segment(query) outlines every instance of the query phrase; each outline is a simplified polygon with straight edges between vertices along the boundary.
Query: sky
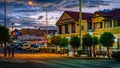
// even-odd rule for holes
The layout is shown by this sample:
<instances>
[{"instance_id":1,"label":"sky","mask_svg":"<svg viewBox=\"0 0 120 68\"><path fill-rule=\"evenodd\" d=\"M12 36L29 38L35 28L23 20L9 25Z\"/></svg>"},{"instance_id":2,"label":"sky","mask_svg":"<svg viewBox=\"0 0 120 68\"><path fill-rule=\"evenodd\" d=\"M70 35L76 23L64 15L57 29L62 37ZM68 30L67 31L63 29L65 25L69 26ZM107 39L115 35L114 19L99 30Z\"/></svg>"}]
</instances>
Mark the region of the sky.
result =
<instances>
[{"instance_id":1,"label":"sky","mask_svg":"<svg viewBox=\"0 0 120 68\"><path fill-rule=\"evenodd\" d=\"M46 9L47 11L48 25L51 26L55 26L55 24L60 17L63 13L65 11L77 11L78 13L79 9L79 0L31 0L33 1L33 5L32 6L28 5L28 1L30 0L7 0L7 27L10 28L12 27L12 23L14 23L14 28L21 29L21 28L24 29L30 28L31 29L37 29L41 27L41 26L45 26L46 24ZM103 11L101 10L108 11L116 8L120 8L120 0L82 0L82 12L94 13L96 11ZM4 20L4 0L0 0L0 24L4 25L3 24Z\"/></svg>"}]
</instances>

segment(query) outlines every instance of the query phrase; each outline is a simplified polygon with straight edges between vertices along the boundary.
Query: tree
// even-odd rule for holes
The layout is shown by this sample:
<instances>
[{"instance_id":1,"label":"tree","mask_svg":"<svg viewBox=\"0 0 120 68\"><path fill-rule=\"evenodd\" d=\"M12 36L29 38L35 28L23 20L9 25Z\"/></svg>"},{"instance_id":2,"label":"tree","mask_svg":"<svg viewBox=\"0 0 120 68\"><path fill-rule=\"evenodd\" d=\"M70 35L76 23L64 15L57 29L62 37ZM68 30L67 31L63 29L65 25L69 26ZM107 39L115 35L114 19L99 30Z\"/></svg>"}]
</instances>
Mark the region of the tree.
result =
<instances>
[{"instance_id":1,"label":"tree","mask_svg":"<svg viewBox=\"0 0 120 68\"><path fill-rule=\"evenodd\" d=\"M77 36L72 36L71 35L70 44L73 49L73 54L75 57L75 49L79 49L78 48L80 45L80 38Z\"/></svg>"},{"instance_id":2,"label":"tree","mask_svg":"<svg viewBox=\"0 0 120 68\"><path fill-rule=\"evenodd\" d=\"M64 48L63 51L64 52L66 46L68 46L69 42L67 38L63 37L65 38L61 38L60 42L59 46L60 44L60 49L63 47Z\"/></svg>"},{"instance_id":3,"label":"tree","mask_svg":"<svg viewBox=\"0 0 120 68\"><path fill-rule=\"evenodd\" d=\"M61 38L62 37L53 35L51 38L51 44L54 44L56 47L55 53L57 53L57 47L60 43Z\"/></svg>"},{"instance_id":4,"label":"tree","mask_svg":"<svg viewBox=\"0 0 120 68\"><path fill-rule=\"evenodd\" d=\"M91 51L91 47L93 43L93 42L92 38L90 34L85 34L82 38L82 44L83 46L87 46L87 52L88 56L92 57L90 56L92 56ZM88 48L90 48L90 51L88 51Z\"/></svg>"},{"instance_id":5,"label":"tree","mask_svg":"<svg viewBox=\"0 0 120 68\"><path fill-rule=\"evenodd\" d=\"M4 55L6 58L6 42L9 42L10 38L9 31L9 29L5 27L0 25L0 42L3 43L4 43Z\"/></svg>"},{"instance_id":6,"label":"tree","mask_svg":"<svg viewBox=\"0 0 120 68\"><path fill-rule=\"evenodd\" d=\"M109 49L109 47L112 47L114 42L115 37L114 36L111 32L104 32L100 37L100 42L103 46L107 47L108 58L110 58Z\"/></svg>"},{"instance_id":7,"label":"tree","mask_svg":"<svg viewBox=\"0 0 120 68\"><path fill-rule=\"evenodd\" d=\"M92 37L93 41L93 56L96 57L95 50L96 52L95 47L98 43L98 37L94 36Z\"/></svg>"}]
</instances>

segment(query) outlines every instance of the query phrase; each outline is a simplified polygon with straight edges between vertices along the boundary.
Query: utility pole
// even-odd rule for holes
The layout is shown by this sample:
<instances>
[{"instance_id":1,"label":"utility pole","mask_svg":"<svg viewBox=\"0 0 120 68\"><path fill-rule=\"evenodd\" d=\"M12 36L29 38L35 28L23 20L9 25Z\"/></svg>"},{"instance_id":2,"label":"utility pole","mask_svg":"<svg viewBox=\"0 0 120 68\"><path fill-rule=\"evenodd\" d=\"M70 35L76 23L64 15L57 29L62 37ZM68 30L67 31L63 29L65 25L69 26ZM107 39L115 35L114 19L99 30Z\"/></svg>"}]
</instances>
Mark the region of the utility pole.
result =
<instances>
[{"instance_id":1,"label":"utility pole","mask_svg":"<svg viewBox=\"0 0 120 68\"><path fill-rule=\"evenodd\" d=\"M82 32L82 28L81 30L82 24L81 26L82 22L82 0L79 0L79 26L80 30L79 28L80 32L79 30L80 42L80 46L82 42L82 34L81 36Z\"/></svg>"},{"instance_id":2,"label":"utility pole","mask_svg":"<svg viewBox=\"0 0 120 68\"><path fill-rule=\"evenodd\" d=\"M46 11L46 39L48 35L48 20L47 15L48 17L47 8Z\"/></svg>"},{"instance_id":3,"label":"utility pole","mask_svg":"<svg viewBox=\"0 0 120 68\"><path fill-rule=\"evenodd\" d=\"M4 25L6 28L6 0L4 0Z\"/></svg>"}]
</instances>

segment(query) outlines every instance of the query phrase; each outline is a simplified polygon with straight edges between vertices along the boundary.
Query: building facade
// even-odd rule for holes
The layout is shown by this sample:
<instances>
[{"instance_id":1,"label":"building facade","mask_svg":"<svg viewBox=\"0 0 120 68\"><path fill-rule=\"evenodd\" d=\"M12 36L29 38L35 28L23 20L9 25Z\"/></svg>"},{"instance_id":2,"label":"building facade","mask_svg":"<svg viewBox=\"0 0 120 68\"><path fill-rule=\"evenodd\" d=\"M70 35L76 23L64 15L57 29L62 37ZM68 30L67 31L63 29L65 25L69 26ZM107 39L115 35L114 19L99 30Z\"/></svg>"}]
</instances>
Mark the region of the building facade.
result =
<instances>
[{"instance_id":1,"label":"building facade","mask_svg":"<svg viewBox=\"0 0 120 68\"><path fill-rule=\"evenodd\" d=\"M103 34L105 32L111 32L113 35L114 33L115 39L116 37L115 42L113 48L115 50L120 49L120 9L115 9L117 10L113 10L109 12L104 12L98 11L100 12L95 12L92 17L92 29L94 30L93 35L98 37L99 38L101 34Z\"/></svg>"},{"instance_id":2,"label":"building facade","mask_svg":"<svg viewBox=\"0 0 120 68\"><path fill-rule=\"evenodd\" d=\"M30 42L31 44L34 43L36 44L42 41L45 42L43 41L44 39L44 32L40 30L36 29L20 29L22 30L18 30L18 34L19 32L17 39L18 39L24 42Z\"/></svg>"},{"instance_id":3,"label":"building facade","mask_svg":"<svg viewBox=\"0 0 120 68\"><path fill-rule=\"evenodd\" d=\"M67 11L65 11L59 19L56 24L57 28L57 30L58 34L62 37L69 37L70 39L71 35L77 35L79 36L80 31L79 20L79 12ZM85 35L83 34L87 33L89 27L87 26L91 24L90 19L90 17L93 15L90 13L82 13L82 23L81 24L82 28L81 26L82 32L81 30L82 33L80 34Z\"/></svg>"}]
</instances>

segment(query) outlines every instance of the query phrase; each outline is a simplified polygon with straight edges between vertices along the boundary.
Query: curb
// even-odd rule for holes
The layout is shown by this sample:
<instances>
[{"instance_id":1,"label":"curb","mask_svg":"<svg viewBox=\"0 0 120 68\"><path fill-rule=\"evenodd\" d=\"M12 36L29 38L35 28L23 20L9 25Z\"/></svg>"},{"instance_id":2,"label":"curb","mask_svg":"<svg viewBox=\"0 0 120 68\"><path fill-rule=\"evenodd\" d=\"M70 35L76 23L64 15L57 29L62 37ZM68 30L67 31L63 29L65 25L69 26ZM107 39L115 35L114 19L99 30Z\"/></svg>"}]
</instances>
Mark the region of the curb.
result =
<instances>
[{"instance_id":1,"label":"curb","mask_svg":"<svg viewBox=\"0 0 120 68\"><path fill-rule=\"evenodd\" d=\"M97 60L115 60L113 58L107 59L109 58L97 58L85 57L64 57L64 58L77 59L81 59L90 60L94 60L92 59Z\"/></svg>"},{"instance_id":2,"label":"curb","mask_svg":"<svg viewBox=\"0 0 120 68\"><path fill-rule=\"evenodd\" d=\"M19 59L11 58L0 58L0 62L5 63L23 63L27 62L27 61Z\"/></svg>"}]
</instances>

